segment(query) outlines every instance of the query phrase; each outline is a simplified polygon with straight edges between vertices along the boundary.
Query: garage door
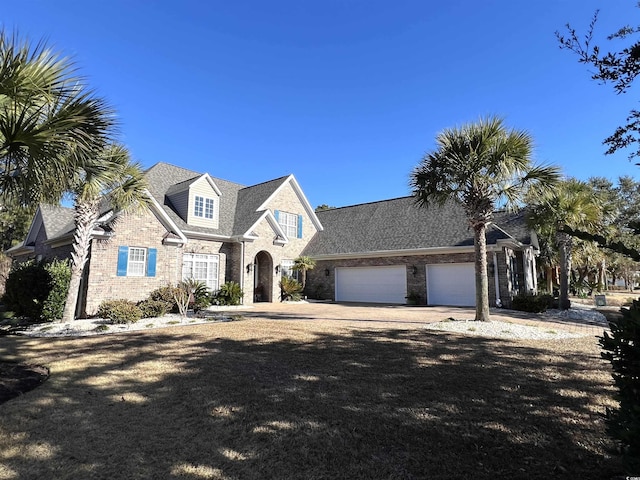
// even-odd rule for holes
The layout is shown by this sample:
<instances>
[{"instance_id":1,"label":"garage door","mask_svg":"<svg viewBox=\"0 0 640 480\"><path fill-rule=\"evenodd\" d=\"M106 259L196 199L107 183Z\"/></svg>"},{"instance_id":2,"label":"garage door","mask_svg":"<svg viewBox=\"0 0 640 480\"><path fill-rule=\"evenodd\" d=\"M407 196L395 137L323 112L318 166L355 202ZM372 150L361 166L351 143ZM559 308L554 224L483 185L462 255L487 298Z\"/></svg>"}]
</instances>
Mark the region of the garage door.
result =
<instances>
[{"instance_id":1,"label":"garage door","mask_svg":"<svg viewBox=\"0 0 640 480\"><path fill-rule=\"evenodd\" d=\"M468 306L475 306L475 281L474 264L470 263L465 263L461 264L449 264L427 265L427 297L429 305Z\"/></svg>"},{"instance_id":2,"label":"garage door","mask_svg":"<svg viewBox=\"0 0 640 480\"><path fill-rule=\"evenodd\" d=\"M381 303L406 303L406 266L375 267L348 267L336 268L336 301Z\"/></svg>"}]
</instances>

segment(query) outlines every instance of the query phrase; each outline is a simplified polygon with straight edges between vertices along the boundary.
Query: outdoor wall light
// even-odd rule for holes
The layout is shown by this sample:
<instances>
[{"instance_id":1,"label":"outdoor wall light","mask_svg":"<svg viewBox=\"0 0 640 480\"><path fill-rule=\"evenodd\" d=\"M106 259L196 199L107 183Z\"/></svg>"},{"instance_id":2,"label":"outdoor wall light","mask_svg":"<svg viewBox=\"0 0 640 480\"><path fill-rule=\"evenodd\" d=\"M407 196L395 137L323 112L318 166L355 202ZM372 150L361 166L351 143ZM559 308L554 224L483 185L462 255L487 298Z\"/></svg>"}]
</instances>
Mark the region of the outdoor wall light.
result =
<instances>
[{"instance_id":1,"label":"outdoor wall light","mask_svg":"<svg viewBox=\"0 0 640 480\"><path fill-rule=\"evenodd\" d=\"M417 266L413 265L411 268L412 274L415 275L416 275L418 270Z\"/></svg>"},{"instance_id":2,"label":"outdoor wall light","mask_svg":"<svg viewBox=\"0 0 640 480\"><path fill-rule=\"evenodd\" d=\"M330 271L327 267L327 269L325 269L325 276L329 276L330 275Z\"/></svg>"},{"instance_id":3,"label":"outdoor wall light","mask_svg":"<svg viewBox=\"0 0 640 480\"><path fill-rule=\"evenodd\" d=\"M280 270L280 265L276 265L275 268L275 273L276 275L279 274Z\"/></svg>"},{"instance_id":4,"label":"outdoor wall light","mask_svg":"<svg viewBox=\"0 0 640 480\"><path fill-rule=\"evenodd\" d=\"M255 264L251 263L247 265L246 270L247 268L247 273L251 273L253 270L254 265Z\"/></svg>"}]
</instances>

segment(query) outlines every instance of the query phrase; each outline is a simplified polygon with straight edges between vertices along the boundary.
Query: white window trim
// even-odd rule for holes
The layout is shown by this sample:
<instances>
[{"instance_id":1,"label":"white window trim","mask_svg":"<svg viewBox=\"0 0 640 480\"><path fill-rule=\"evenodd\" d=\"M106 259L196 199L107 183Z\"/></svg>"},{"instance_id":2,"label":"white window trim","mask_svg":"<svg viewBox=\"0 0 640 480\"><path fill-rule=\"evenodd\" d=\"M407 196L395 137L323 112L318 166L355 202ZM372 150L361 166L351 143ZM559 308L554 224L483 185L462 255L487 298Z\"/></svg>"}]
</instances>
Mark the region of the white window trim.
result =
<instances>
[{"instance_id":1,"label":"white window trim","mask_svg":"<svg viewBox=\"0 0 640 480\"><path fill-rule=\"evenodd\" d=\"M281 277L289 276L299 282L299 276L300 272L292 269L295 264L294 260L290 259L283 259L280 265L280 269Z\"/></svg>"},{"instance_id":2,"label":"white window trim","mask_svg":"<svg viewBox=\"0 0 640 480\"><path fill-rule=\"evenodd\" d=\"M296 238L298 234L298 216L299 215L283 211L279 211L279 223L288 238Z\"/></svg>"},{"instance_id":3,"label":"white window trim","mask_svg":"<svg viewBox=\"0 0 640 480\"><path fill-rule=\"evenodd\" d=\"M205 197L204 202L204 218L207 219L212 220L214 217L215 207L215 203L213 198Z\"/></svg>"},{"instance_id":4,"label":"white window trim","mask_svg":"<svg viewBox=\"0 0 640 480\"><path fill-rule=\"evenodd\" d=\"M185 280L192 278L202 281L206 284L208 289L215 291L219 289L219 268L220 264L219 255L211 254L206 254L184 253L182 257L182 279ZM194 277L195 266L196 262L200 263L205 262L207 271L206 275L206 279ZM188 272L185 271L185 262L190 262L191 266ZM215 265L215 271L211 272L212 265Z\"/></svg>"},{"instance_id":5,"label":"white window trim","mask_svg":"<svg viewBox=\"0 0 640 480\"><path fill-rule=\"evenodd\" d=\"M193 213L194 217L203 218L204 218L204 213L205 197L204 197L197 195L194 200L194 208Z\"/></svg>"},{"instance_id":6,"label":"white window trim","mask_svg":"<svg viewBox=\"0 0 640 480\"><path fill-rule=\"evenodd\" d=\"M143 277L146 275L147 257L147 249L143 247L129 247L128 251L127 268L127 276L136 277ZM132 254L138 252L142 252L142 260L132 259ZM139 267L136 270L138 271L133 271L133 266ZM140 273L139 269L140 265L142 267L142 271Z\"/></svg>"}]
</instances>

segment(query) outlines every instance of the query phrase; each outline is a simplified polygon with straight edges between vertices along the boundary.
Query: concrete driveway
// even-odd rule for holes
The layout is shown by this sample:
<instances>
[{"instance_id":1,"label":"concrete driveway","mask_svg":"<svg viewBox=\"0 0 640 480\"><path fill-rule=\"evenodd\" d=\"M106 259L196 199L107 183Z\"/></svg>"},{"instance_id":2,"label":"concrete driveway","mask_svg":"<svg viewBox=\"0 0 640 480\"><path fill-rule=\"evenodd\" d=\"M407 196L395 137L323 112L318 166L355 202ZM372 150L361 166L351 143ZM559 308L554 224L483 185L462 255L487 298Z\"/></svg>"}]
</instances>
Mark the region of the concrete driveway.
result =
<instances>
[{"instance_id":1,"label":"concrete driveway","mask_svg":"<svg viewBox=\"0 0 640 480\"><path fill-rule=\"evenodd\" d=\"M336 322L348 326L352 326L408 329L419 328L426 323L436 322L451 318L458 320L474 320L476 309L460 307L390 305L377 304L340 303L309 301L310 302L258 303L245 309L239 309L245 317L284 320ZM578 320L569 320L549 315L534 314L503 309L491 309L491 320L550 328L560 328L568 331L601 335L605 324L596 324Z\"/></svg>"}]
</instances>

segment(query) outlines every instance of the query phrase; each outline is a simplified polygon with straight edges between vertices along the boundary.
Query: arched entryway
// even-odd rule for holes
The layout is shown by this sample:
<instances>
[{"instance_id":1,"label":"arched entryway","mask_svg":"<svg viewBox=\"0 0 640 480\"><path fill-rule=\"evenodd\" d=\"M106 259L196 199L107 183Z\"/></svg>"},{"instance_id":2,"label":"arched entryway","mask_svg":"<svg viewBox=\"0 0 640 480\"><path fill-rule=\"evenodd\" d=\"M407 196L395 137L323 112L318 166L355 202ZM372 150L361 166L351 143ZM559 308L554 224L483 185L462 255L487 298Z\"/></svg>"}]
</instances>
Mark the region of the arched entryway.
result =
<instances>
[{"instance_id":1,"label":"arched entryway","mask_svg":"<svg viewBox=\"0 0 640 480\"><path fill-rule=\"evenodd\" d=\"M274 273L273 260L270 254L265 251L260 251L254 258L253 266L254 282L253 280L254 290L254 302L272 302L273 280Z\"/></svg>"}]
</instances>

